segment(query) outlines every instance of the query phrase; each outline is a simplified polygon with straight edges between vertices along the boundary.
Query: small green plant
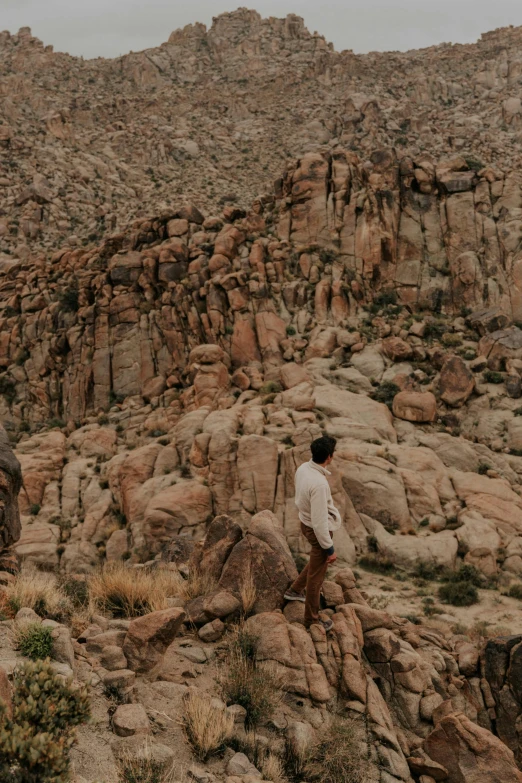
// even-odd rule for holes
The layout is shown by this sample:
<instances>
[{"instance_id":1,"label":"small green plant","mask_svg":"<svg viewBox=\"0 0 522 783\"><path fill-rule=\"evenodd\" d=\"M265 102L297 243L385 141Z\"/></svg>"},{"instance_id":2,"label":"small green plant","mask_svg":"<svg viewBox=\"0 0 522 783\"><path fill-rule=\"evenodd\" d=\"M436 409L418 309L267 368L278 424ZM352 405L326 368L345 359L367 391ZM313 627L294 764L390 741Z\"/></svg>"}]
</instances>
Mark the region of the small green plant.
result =
<instances>
[{"instance_id":1,"label":"small green plant","mask_svg":"<svg viewBox=\"0 0 522 783\"><path fill-rule=\"evenodd\" d=\"M420 521L419 526L421 527L425 527L429 526L429 518L424 518Z\"/></svg>"},{"instance_id":2,"label":"small green plant","mask_svg":"<svg viewBox=\"0 0 522 783\"><path fill-rule=\"evenodd\" d=\"M60 585L63 592L71 602L76 609L87 607L89 603L89 589L87 580L71 576L65 576Z\"/></svg>"},{"instance_id":3,"label":"small green plant","mask_svg":"<svg viewBox=\"0 0 522 783\"><path fill-rule=\"evenodd\" d=\"M40 511L41 507L39 504L35 503L31 505L29 511L32 516L37 516Z\"/></svg>"},{"instance_id":4,"label":"small green plant","mask_svg":"<svg viewBox=\"0 0 522 783\"><path fill-rule=\"evenodd\" d=\"M296 329L292 326L287 326L286 328L286 332L288 336L294 336L296 333Z\"/></svg>"},{"instance_id":5,"label":"small green plant","mask_svg":"<svg viewBox=\"0 0 522 783\"><path fill-rule=\"evenodd\" d=\"M451 333L445 333L442 338L443 344L447 347L456 347L462 345L462 339L460 335Z\"/></svg>"},{"instance_id":6,"label":"small green plant","mask_svg":"<svg viewBox=\"0 0 522 783\"><path fill-rule=\"evenodd\" d=\"M500 384L504 382L504 377L502 373L488 370L483 373L483 379L485 383L496 384Z\"/></svg>"},{"instance_id":7,"label":"small green plant","mask_svg":"<svg viewBox=\"0 0 522 783\"><path fill-rule=\"evenodd\" d=\"M417 565L414 572L415 576L420 579L427 581L433 581L439 578L441 575L442 570L440 565L430 562L421 561Z\"/></svg>"},{"instance_id":8,"label":"small green plant","mask_svg":"<svg viewBox=\"0 0 522 783\"><path fill-rule=\"evenodd\" d=\"M48 658L52 654L53 642L52 633L51 629L38 622L33 623L21 624L15 628L15 643L21 654L33 660L42 660Z\"/></svg>"},{"instance_id":9,"label":"small green plant","mask_svg":"<svg viewBox=\"0 0 522 783\"><path fill-rule=\"evenodd\" d=\"M466 157L465 160L468 168L476 172L480 171L484 168L484 164L479 160L473 157Z\"/></svg>"},{"instance_id":10,"label":"small green plant","mask_svg":"<svg viewBox=\"0 0 522 783\"><path fill-rule=\"evenodd\" d=\"M48 430L49 429L60 428L60 429L66 426L66 424L62 419L58 418L51 418L47 423Z\"/></svg>"},{"instance_id":11,"label":"small green plant","mask_svg":"<svg viewBox=\"0 0 522 783\"><path fill-rule=\"evenodd\" d=\"M49 662L38 661L34 663L26 662L14 671L13 684L12 715L9 715L6 705L0 701L0 780L15 783L66 783L69 779L69 753L75 739L74 728L87 721L90 713L88 691L84 688L76 688L56 675Z\"/></svg>"},{"instance_id":12,"label":"small green plant","mask_svg":"<svg viewBox=\"0 0 522 783\"><path fill-rule=\"evenodd\" d=\"M479 602L479 597L477 588L469 582L461 581L463 582L450 582L444 585L439 588L439 597L441 601L458 607L469 606Z\"/></svg>"},{"instance_id":13,"label":"small green plant","mask_svg":"<svg viewBox=\"0 0 522 783\"><path fill-rule=\"evenodd\" d=\"M478 467L477 472L481 475L486 475L487 473L491 468L489 464L481 462Z\"/></svg>"},{"instance_id":14,"label":"small green plant","mask_svg":"<svg viewBox=\"0 0 522 783\"><path fill-rule=\"evenodd\" d=\"M426 327L424 333L424 339L431 341L435 339L440 340L446 331L446 326L443 322L437 321L431 321L426 324Z\"/></svg>"}]
</instances>

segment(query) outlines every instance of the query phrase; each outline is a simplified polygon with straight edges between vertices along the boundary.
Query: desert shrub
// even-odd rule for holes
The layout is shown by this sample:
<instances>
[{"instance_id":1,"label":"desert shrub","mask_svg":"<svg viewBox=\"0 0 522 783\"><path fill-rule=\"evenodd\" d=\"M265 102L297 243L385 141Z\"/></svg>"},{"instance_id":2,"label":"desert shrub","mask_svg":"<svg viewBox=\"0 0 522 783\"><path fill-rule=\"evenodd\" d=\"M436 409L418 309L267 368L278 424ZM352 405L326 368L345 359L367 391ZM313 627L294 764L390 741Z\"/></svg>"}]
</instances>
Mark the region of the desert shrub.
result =
<instances>
[{"instance_id":1,"label":"desert shrub","mask_svg":"<svg viewBox=\"0 0 522 783\"><path fill-rule=\"evenodd\" d=\"M270 747L261 741L254 731L247 731L240 734L235 734L227 741L227 746L237 752L244 753L257 769L261 771L264 780L271 781L274 783L286 783L286 777L282 759L270 751Z\"/></svg>"},{"instance_id":2,"label":"desert shrub","mask_svg":"<svg viewBox=\"0 0 522 783\"><path fill-rule=\"evenodd\" d=\"M503 373L487 370L483 374L483 379L485 383L495 384L499 384L503 383L505 377L501 374Z\"/></svg>"},{"instance_id":3,"label":"desert shrub","mask_svg":"<svg viewBox=\"0 0 522 783\"><path fill-rule=\"evenodd\" d=\"M472 157L466 157L465 160L468 167L470 169L477 172L481 171L484 167L483 163L477 159Z\"/></svg>"},{"instance_id":4,"label":"desert shrub","mask_svg":"<svg viewBox=\"0 0 522 783\"><path fill-rule=\"evenodd\" d=\"M65 595L71 602L74 608L83 608L88 606L89 602L89 588L87 580L71 576L65 576L62 580L60 584L61 589Z\"/></svg>"},{"instance_id":5,"label":"desert shrub","mask_svg":"<svg viewBox=\"0 0 522 783\"><path fill-rule=\"evenodd\" d=\"M439 597L441 601L456 606L469 606L479 602L479 598L477 588L469 582L461 581L463 582L450 582L445 584L439 588Z\"/></svg>"},{"instance_id":6,"label":"desert shrub","mask_svg":"<svg viewBox=\"0 0 522 783\"><path fill-rule=\"evenodd\" d=\"M296 333L296 329L292 326L287 326L286 328L286 332L288 336L294 336Z\"/></svg>"},{"instance_id":7,"label":"desert shrub","mask_svg":"<svg viewBox=\"0 0 522 783\"><path fill-rule=\"evenodd\" d=\"M117 766L119 779L120 783L171 783L175 780L174 765L166 769L164 764L156 761L147 753L145 745L145 753L141 754L137 756L129 754L118 760Z\"/></svg>"},{"instance_id":8,"label":"desert shrub","mask_svg":"<svg viewBox=\"0 0 522 783\"><path fill-rule=\"evenodd\" d=\"M474 566L470 564L465 564L460 566L459 570L457 572L450 574L449 581L458 582L467 581L477 587L484 586L485 580L480 571Z\"/></svg>"},{"instance_id":9,"label":"desert shrub","mask_svg":"<svg viewBox=\"0 0 522 783\"><path fill-rule=\"evenodd\" d=\"M42 617L49 618L61 622L68 619L72 610L72 605L69 598L60 586L55 575L50 573L41 572L29 567L24 567L14 583L10 584L4 589L3 602L8 612L13 616L22 608L31 608Z\"/></svg>"},{"instance_id":10,"label":"desert shrub","mask_svg":"<svg viewBox=\"0 0 522 783\"><path fill-rule=\"evenodd\" d=\"M79 292L77 287L71 286L63 291L59 296L59 300L60 310L64 312L77 312L79 308Z\"/></svg>"},{"instance_id":11,"label":"desert shrub","mask_svg":"<svg viewBox=\"0 0 522 783\"><path fill-rule=\"evenodd\" d=\"M261 386L259 390L261 394L276 394L282 392L282 387L278 382L274 381L268 381Z\"/></svg>"},{"instance_id":12,"label":"desert shrub","mask_svg":"<svg viewBox=\"0 0 522 783\"><path fill-rule=\"evenodd\" d=\"M217 580L209 573L200 571L196 568L191 568L187 579L181 581L180 590L179 595L187 600L210 594L217 588Z\"/></svg>"},{"instance_id":13,"label":"desert shrub","mask_svg":"<svg viewBox=\"0 0 522 783\"><path fill-rule=\"evenodd\" d=\"M395 571L395 564L390 559L383 555L377 554L370 554L363 557L359 560L359 564L364 570L379 574L390 575Z\"/></svg>"},{"instance_id":14,"label":"desert shrub","mask_svg":"<svg viewBox=\"0 0 522 783\"><path fill-rule=\"evenodd\" d=\"M422 599L423 611L426 617L431 617L435 615L445 613L440 608L435 605L435 601L430 595Z\"/></svg>"},{"instance_id":15,"label":"desert shrub","mask_svg":"<svg viewBox=\"0 0 522 783\"><path fill-rule=\"evenodd\" d=\"M41 507L40 505L35 503L36 504L31 504L29 511L32 516L35 516L39 514Z\"/></svg>"},{"instance_id":16,"label":"desert shrub","mask_svg":"<svg viewBox=\"0 0 522 783\"><path fill-rule=\"evenodd\" d=\"M370 395L373 400L386 404L390 408L397 393L399 393L400 389L395 383L388 381L384 381Z\"/></svg>"},{"instance_id":17,"label":"desert shrub","mask_svg":"<svg viewBox=\"0 0 522 783\"><path fill-rule=\"evenodd\" d=\"M373 303L381 308L386 307L390 305L396 305L398 300L398 296L396 291L392 289L388 289L382 291L373 298Z\"/></svg>"},{"instance_id":18,"label":"desert shrub","mask_svg":"<svg viewBox=\"0 0 522 783\"><path fill-rule=\"evenodd\" d=\"M522 600L522 584L518 583L510 586L507 595L512 598L519 599L517 600Z\"/></svg>"},{"instance_id":19,"label":"desert shrub","mask_svg":"<svg viewBox=\"0 0 522 783\"><path fill-rule=\"evenodd\" d=\"M192 689L184 701L184 713L182 724L185 735L199 761L205 761L212 755L223 749L226 740L231 736L234 726L234 718L224 709L214 705L210 697Z\"/></svg>"},{"instance_id":20,"label":"desert shrub","mask_svg":"<svg viewBox=\"0 0 522 783\"><path fill-rule=\"evenodd\" d=\"M492 468L489 464L481 462L478 467L477 472L481 475L485 475Z\"/></svg>"},{"instance_id":21,"label":"desert shrub","mask_svg":"<svg viewBox=\"0 0 522 783\"><path fill-rule=\"evenodd\" d=\"M219 678L220 687L224 698L227 704L240 704L246 711L245 726L250 729L269 719L280 702L282 682L273 669L266 666L260 666L257 660L256 649L256 639L240 628L232 637Z\"/></svg>"},{"instance_id":22,"label":"desert shrub","mask_svg":"<svg viewBox=\"0 0 522 783\"><path fill-rule=\"evenodd\" d=\"M424 333L424 337L426 340L441 339L443 335L446 331L446 326L443 322L437 321L427 322Z\"/></svg>"},{"instance_id":23,"label":"desert shrub","mask_svg":"<svg viewBox=\"0 0 522 783\"><path fill-rule=\"evenodd\" d=\"M441 566L431 562L425 562L423 561L418 563L414 571L415 576L422 580L431 581L435 580L441 576Z\"/></svg>"},{"instance_id":24,"label":"desert shrub","mask_svg":"<svg viewBox=\"0 0 522 783\"><path fill-rule=\"evenodd\" d=\"M454 347L462 345L462 338L459 334L449 333L444 333L442 340L443 344L447 347Z\"/></svg>"},{"instance_id":25,"label":"desert shrub","mask_svg":"<svg viewBox=\"0 0 522 783\"><path fill-rule=\"evenodd\" d=\"M33 623L22 623L14 627L14 637L15 645L22 655L33 660L43 660L51 656L53 645L52 630L38 622Z\"/></svg>"},{"instance_id":26,"label":"desert shrub","mask_svg":"<svg viewBox=\"0 0 522 783\"><path fill-rule=\"evenodd\" d=\"M353 720L342 719L338 717L325 732L323 737L319 743L310 749L303 770L305 779L317 783L362 783L369 778L367 753L363 727L361 723Z\"/></svg>"},{"instance_id":27,"label":"desert shrub","mask_svg":"<svg viewBox=\"0 0 522 783\"><path fill-rule=\"evenodd\" d=\"M38 661L34 663L27 662L15 670L13 678L13 715L9 716L5 705L0 702L0 780L4 783L66 783L69 779L69 752L73 744L75 727L85 722L89 716L89 702L87 690L74 688L55 674L49 662Z\"/></svg>"},{"instance_id":28,"label":"desert shrub","mask_svg":"<svg viewBox=\"0 0 522 783\"><path fill-rule=\"evenodd\" d=\"M90 577L89 588L91 600L94 607L100 611L112 613L116 617L138 617L153 611L168 608L168 598L181 595L183 589L184 581L178 572L160 568L152 569L147 568L135 569L126 567L123 563L110 563Z\"/></svg>"}]
</instances>

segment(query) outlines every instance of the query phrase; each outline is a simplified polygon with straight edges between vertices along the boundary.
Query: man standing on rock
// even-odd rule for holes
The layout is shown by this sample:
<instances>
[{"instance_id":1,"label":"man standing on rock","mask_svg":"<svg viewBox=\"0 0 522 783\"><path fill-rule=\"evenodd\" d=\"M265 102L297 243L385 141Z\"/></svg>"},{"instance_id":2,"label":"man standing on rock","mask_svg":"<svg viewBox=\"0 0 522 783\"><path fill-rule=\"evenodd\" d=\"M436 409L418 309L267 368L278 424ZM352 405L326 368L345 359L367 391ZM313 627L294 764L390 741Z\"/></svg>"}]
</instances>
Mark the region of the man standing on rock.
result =
<instances>
[{"instance_id":1,"label":"man standing on rock","mask_svg":"<svg viewBox=\"0 0 522 783\"><path fill-rule=\"evenodd\" d=\"M332 621L319 619L320 597L321 588L328 566L337 559L334 549L331 533L340 528L342 522L340 513L333 503L331 492L327 479L330 474L327 468L333 459L336 443L336 439L324 436L311 443L312 459L298 468L295 477L295 502L299 512L302 534L312 546L309 562L296 580L285 593L285 599L289 601L300 601L305 603L305 624L306 628L315 623L322 625L327 632L333 627Z\"/></svg>"}]
</instances>

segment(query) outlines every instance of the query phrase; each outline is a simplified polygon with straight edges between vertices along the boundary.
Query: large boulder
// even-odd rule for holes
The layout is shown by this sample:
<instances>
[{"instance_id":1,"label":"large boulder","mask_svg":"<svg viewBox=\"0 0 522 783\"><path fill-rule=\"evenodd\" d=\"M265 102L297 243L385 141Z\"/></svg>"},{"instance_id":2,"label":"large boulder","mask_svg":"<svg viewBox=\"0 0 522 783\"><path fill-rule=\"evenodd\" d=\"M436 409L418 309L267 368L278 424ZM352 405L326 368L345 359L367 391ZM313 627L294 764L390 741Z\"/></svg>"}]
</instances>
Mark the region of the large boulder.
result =
<instances>
[{"instance_id":1,"label":"large boulder","mask_svg":"<svg viewBox=\"0 0 522 783\"><path fill-rule=\"evenodd\" d=\"M220 578L224 565L234 547L242 538L243 534L240 526L229 517L225 515L220 515L213 520L209 527L201 550L194 559L194 563L201 572L213 576L216 580Z\"/></svg>"},{"instance_id":2,"label":"large boulder","mask_svg":"<svg viewBox=\"0 0 522 783\"><path fill-rule=\"evenodd\" d=\"M219 584L220 589L239 595L244 587L252 582L255 587L256 597L253 609L255 613L271 611L282 606L284 593L288 586L297 576L296 567L285 537L284 531L275 515L269 511L263 511L253 517L246 535L233 549L225 565Z\"/></svg>"},{"instance_id":3,"label":"large boulder","mask_svg":"<svg viewBox=\"0 0 522 783\"><path fill-rule=\"evenodd\" d=\"M407 421L420 423L433 422L437 416L437 405L435 396L430 392L423 392L402 391L395 396L393 402L393 413L396 417Z\"/></svg>"},{"instance_id":4,"label":"large boulder","mask_svg":"<svg viewBox=\"0 0 522 783\"><path fill-rule=\"evenodd\" d=\"M465 403L472 393L475 387L475 380L472 373L462 359L457 356L451 356L445 362L442 368L440 376L439 387L441 399L449 405L453 407L458 407Z\"/></svg>"},{"instance_id":5,"label":"large boulder","mask_svg":"<svg viewBox=\"0 0 522 783\"><path fill-rule=\"evenodd\" d=\"M429 756L448 770L448 783L464 783L469 780L477 783L522 783L522 773L517 769L512 751L490 732L473 722L460 711L442 718L434 730L425 740L424 747Z\"/></svg>"},{"instance_id":6,"label":"large boulder","mask_svg":"<svg viewBox=\"0 0 522 783\"><path fill-rule=\"evenodd\" d=\"M5 431L0 426L0 489L2 496L2 503L0 509L0 549L10 547L20 538L21 530L18 503L18 496L22 483L22 478L20 465L11 448Z\"/></svg>"},{"instance_id":7,"label":"large boulder","mask_svg":"<svg viewBox=\"0 0 522 783\"><path fill-rule=\"evenodd\" d=\"M166 650L174 639L185 618L185 612L177 607L169 609L156 611L135 619L130 623L123 645L123 651L126 657L129 669L138 673L145 673L151 670L161 659Z\"/></svg>"}]
</instances>

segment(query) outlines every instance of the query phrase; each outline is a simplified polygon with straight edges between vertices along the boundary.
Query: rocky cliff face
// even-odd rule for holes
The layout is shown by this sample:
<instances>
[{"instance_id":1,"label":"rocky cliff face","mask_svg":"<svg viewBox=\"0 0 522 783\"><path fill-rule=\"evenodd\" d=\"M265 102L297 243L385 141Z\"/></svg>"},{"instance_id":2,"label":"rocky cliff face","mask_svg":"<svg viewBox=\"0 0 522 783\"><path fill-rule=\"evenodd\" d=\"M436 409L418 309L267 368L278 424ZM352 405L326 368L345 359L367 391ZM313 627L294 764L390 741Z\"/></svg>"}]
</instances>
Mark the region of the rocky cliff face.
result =
<instances>
[{"instance_id":1,"label":"rocky cliff face","mask_svg":"<svg viewBox=\"0 0 522 783\"><path fill-rule=\"evenodd\" d=\"M351 149L365 159L376 149L395 148L398 155L425 159L421 168L430 180L432 166L445 156L462 155L476 170L492 166L501 181L518 169L522 112L518 89L521 76L520 27L491 32L475 45L443 45L420 51L355 56L351 51L337 52L318 34L310 34L299 17L262 19L255 11L240 10L217 17L209 30L199 23L174 32L160 47L110 60L85 60L54 52L23 28L15 35L3 32L0 41L2 109L0 147L2 202L0 250L22 258L59 241L75 246L94 241L124 225L134 216L155 214L172 204L173 196L181 193L209 212L226 201L249 203L281 170L287 159L322 146L324 150Z\"/></svg>"}]
</instances>

